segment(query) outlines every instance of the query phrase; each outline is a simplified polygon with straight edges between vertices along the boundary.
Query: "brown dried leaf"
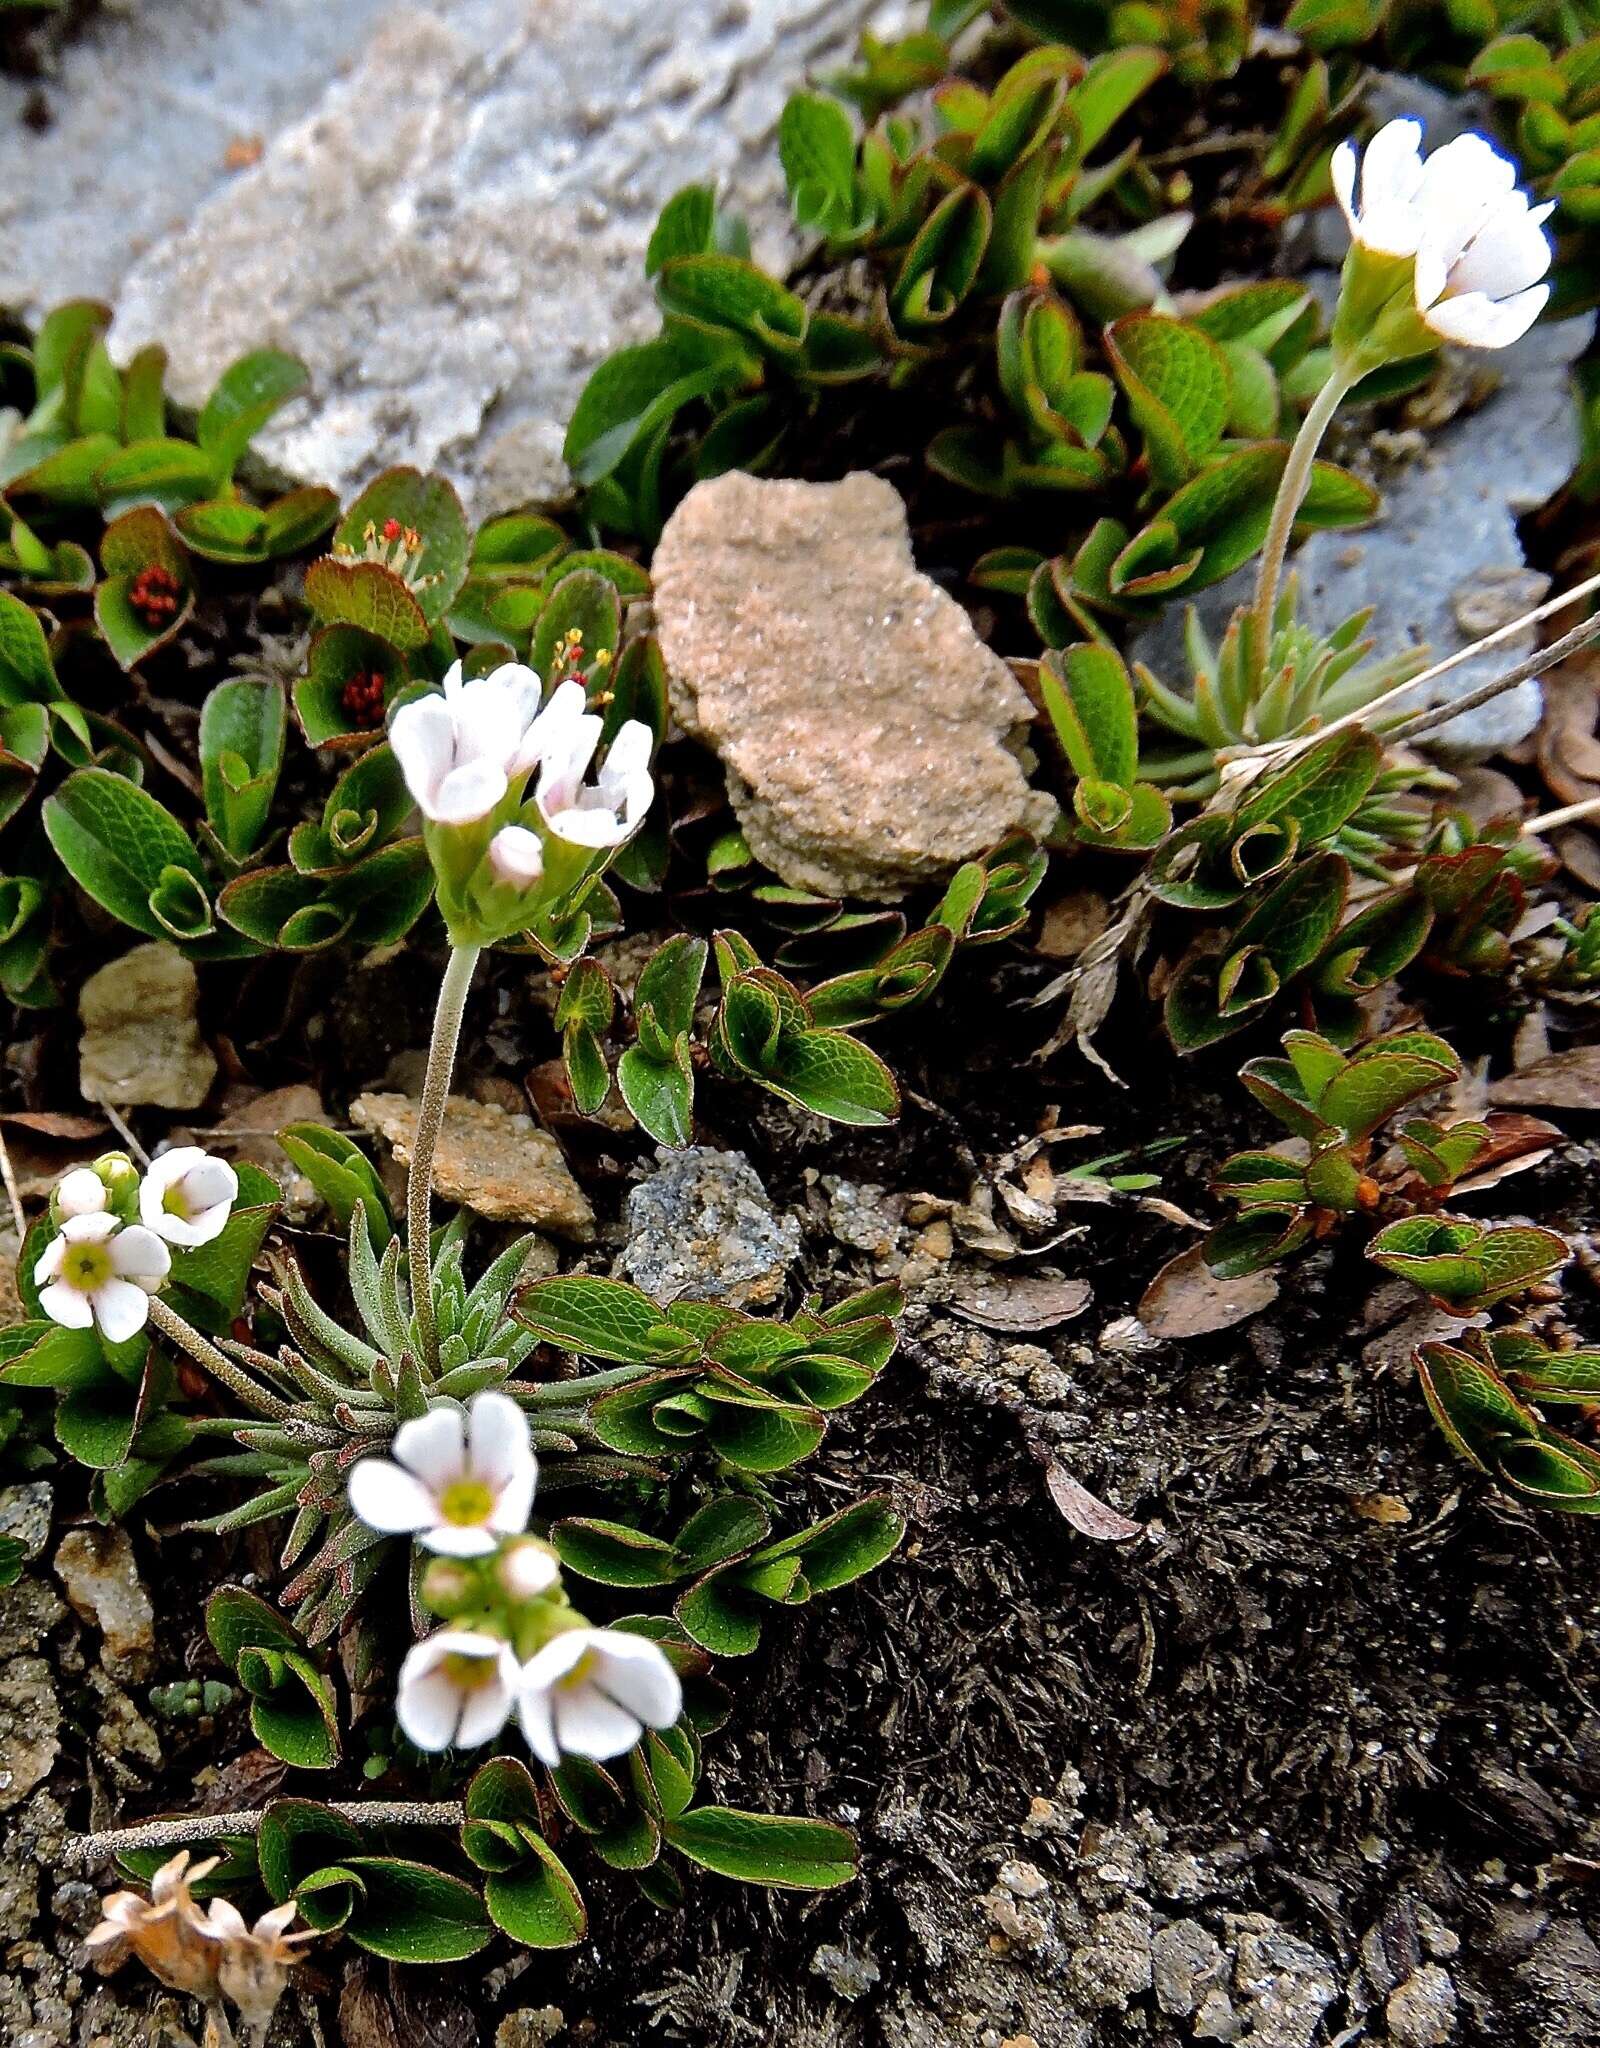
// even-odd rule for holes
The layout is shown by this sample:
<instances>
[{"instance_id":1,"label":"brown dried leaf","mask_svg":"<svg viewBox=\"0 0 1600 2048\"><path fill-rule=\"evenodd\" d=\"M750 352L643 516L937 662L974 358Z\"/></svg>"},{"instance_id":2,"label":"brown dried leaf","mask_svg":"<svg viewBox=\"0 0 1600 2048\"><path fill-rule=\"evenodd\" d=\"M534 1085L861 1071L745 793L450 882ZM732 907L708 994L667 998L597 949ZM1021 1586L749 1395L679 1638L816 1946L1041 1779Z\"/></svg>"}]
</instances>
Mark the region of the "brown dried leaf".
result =
<instances>
[{"instance_id":1,"label":"brown dried leaf","mask_svg":"<svg viewBox=\"0 0 1600 2048\"><path fill-rule=\"evenodd\" d=\"M1083 1313L1093 1296L1088 1281L1045 1273L1031 1274L986 1274L961 1276L953 1284L948 1305L953 1314L995 1332L1019 1334L1051 1329Z\"/></svg>"},{"instance_id":2,"label":"brown dried leaf","mask_svg":"<svg viewBox=\"0 0 1600 2048\"><path fill-rule=\"evenodd\" d=\"M1137 1310L1139 1320L1154 1338L1182 1339L1228 1329L1263 1311L1276 1300L1280 1289L1276 1276L1267 1270L1232 1280L1219 1279L1205 1264L1202 1246L1195 1245L1173 1257L1158 1271L1144 1292Z\"/></svg>"},{"instance_id":3,"label":"brown dried leaf","mask_svg":"<svg viewBox=\"0 0 1600 2048\"><path fill-rule=\"evenodd\" d=\"M1506 1075L1491 1085L1488 1098L1497 1105L1531 1108L1600 1109L1600 1045L1588 1045L1553 1054L1519 1071Z\"/></svg>"},{"instance_id":4,"label":"brown dried leaf","mask_svg":"<svg viewBox=\"0 0 1600 2048\"><path fill-rule=\"evenodd\" d=\"M1541 1119L1512 1111L1491 1111L1485 1120L1492 1134L1489 1147L1470 1175L1454 1184L1453 1194L1480 1192L1494 1187L1513 1174L1533 1168L1546 1160L1565 1135L1559 1128Z\"/></svg>"},{"instance_id":5,"label":"brown dried leaf","mask_svg":"<svg viewBox=\"0 0 1600 2048\"><path fill-rule=\"evenodd\" d=\"M1100 1500L1080 1484L1060 1461L1051 1459L1046 1472L1047 1489L1061 1514L1076 1531L1093 1540L1107 1542L1126 1542L1143 1533L1143 1525L1130 1519Z\"/></svg>"},{"instance_id":6,"label":"brown dried leaf","mask_svg":"<svg viewBox=\"0 0 1600 2048\"><path fill-rule=\"evenodd\" d=\"M104 1117L62 1112L3 1111L0 1115L0 1122L11 1128L24 1130L42 1138L70 1142L92 1140L105 1132L108 1127Z\"/></svg>"}]
</instances>

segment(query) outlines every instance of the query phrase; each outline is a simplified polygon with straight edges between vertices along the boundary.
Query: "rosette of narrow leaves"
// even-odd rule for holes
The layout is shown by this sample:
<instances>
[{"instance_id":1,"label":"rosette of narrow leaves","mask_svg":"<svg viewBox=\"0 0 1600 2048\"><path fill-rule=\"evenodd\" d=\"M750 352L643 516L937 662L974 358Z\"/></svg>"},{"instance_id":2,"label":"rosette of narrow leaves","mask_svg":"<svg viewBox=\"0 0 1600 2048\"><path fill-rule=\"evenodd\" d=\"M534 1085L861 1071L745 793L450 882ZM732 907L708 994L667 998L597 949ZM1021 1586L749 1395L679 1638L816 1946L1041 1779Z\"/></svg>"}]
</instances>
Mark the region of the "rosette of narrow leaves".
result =
<instances>
[{"instance_id":1,"label":"rosette of narrow leaves","mask_svg":"<svg viewBox=\"0 0 1600 2048\"><path fill-rule=\"evenodd\" d=\"M1219 644L1213 644L1193 607L1186 612L1184 646L1191 681L1188 692L1172 689L1142 663L1136 665L1144 714L1186 743L1180 750L1150 758L1145 769L1151 779L1185 798L1207 798L1220 785L1219 758L1229 750L1293 738L1357 710L1384 691L1420 671L1426 657L1413 649L1383 660L1369 661L1374 643L1365 633L1371 611L1355 614L1330 634L1319 634L1299 620L1296 578L1289 576L1281 591L1266 659L1258 659L1251 613L1246 607L1235 612Z\"/></svg>"},{"instance_id":2,"label":"rosette of narrow leaves","mask_svg":"<svg viewBox=\"0 0 1600 2048\"><path fill-rule=\"evenodd\" d=\"M1326 1232L1340 1216L1377 1209L1382 1190L1369 1170L1373 1134L1408 1103L1451 1084L1460 1074L1460 1059L1443 1040L1423 1032L1392 1032L1347 1055L1325 1038L1308 1031L1290 1031L1283 1039L1285 1057L1250 1060L1239 1076L1250 1093L1282 1123L1299 1145L1295 1151L1242 1151L1224 1162L1213 1179L1214 1190L1239 1204L1240 1216L1210 1232L1203 1249L1208 1266L1225 1278L1239 1277L1283 1258L1314 1233ZM1462 1127L1411 1126L1434 1134L1430 1156L1440 1163L1456 1159ZM1473 1125L1469 1160L1480 1152L1482 1126Z\"/></svg>"},{"instance_id":3,"label":"rosette of narrow leaves","mask_svg":"<svg viewBox=\"0 0 1600 2048\"><path fill-rule=\"evenodd\" d=\"M1146 853L1163 841L1172 825L1169 801L1140 774L1137 706L1127 666L1115 651L1095 643L1083 643L1058 651L1049 651L1039 665L1036 684L1054 735L1077 779L1072 791L1075 837L1087 845Z\"/></svg>"},{"instance_id":4,"label":"rosette of narrow leaves","mask_svg":"<svg viewBox=\"0 0 1600 2048\"><path fill-rule=\"evenodd\" d=\"M461 1400L507 1381L534 1347L534 1335L510 1319L506 1307L527 1254L529 1239L512 1243L470 1286L463 1275L461 1226L444 1231L431 1262L431 1292L439 1340L437 1373L425 1369L407 1294L400 1240L391 1236L381 1257L375 1252L363 1195L353 1200L348 1238L350 1287L360 1321L360 1332L345 1329L317 1302L293 1258L280 1262L278 1287L261 1289L264 1305L283 1322L288 1339L275 1356L225 1338L222 1347L258 1385L272 1414L235 1429L237 1452L198 1463L195 1471L254 1482L248 1499L200 1525L219 1532L292 1517L279 1562L292 1575L280 1598L293 1609L303 1638L313 1646L335 1633L355 1609L393 1541L352 1517L345 1491L349 1466L360 1456L384 1451L397 1428L440 1400ZM573 1438L559 1427L535 1436L541 1450L572 1450ZM360 1179L347 1163L331 1158L349 1184ZM308 1157L322 1151L313 1138L304 1148Z\"/></svg>"},{"instance_id":5,"label":"rosette of narrow leaves","mask_svg":"<svg viewBox=\"0 0 1600 2048\"><path fill-rule=\"evenodd\" d=\"M332 1684L321 1664L309 1653L300 1635L276 1610L242 1587L224 1584L207 1601L205 1621L209 1641L250 1699L251 1728L258 1741L278 1759L302 1769L330 1769L338 1762L341 1748L338 1714Z\"/></svg>"},{"instance_id":6,"label":"rosette of narrow leaves","mask_svg":"<svg viewBox=\"0 0 1600 2048\"><path fill-rule=\"evenodd\" d=\"M1591 1407L1600 1397L1600 1355L1590 1352L1557 1353L1529 1331L1515 1328L1497 1331L1465 1331L1455 1343L1425 1343L1416 1353L1417 1374L1435 1421L1456 1450L1511 1491L1535 1504L1575 1513L1600 1513L1600 1454L1550 1425L1539 1411L1542 1405L1569 1404Z\"/></svg>"},{"instance_id":7,"label":"rosette of narrow leaves","mask_svg":"<svg viewBox=\"0 0 1600 2048\"><path fill-rule=\"evenodd\" d=\"M55 1434L64 1451L95 1474L92 1495L103 1513L124 1514L184 1454L212 1437L231 1437L241 1418L189 1415L174 1364L148 1327L126 1342L110 1343L97 1328L69 1329L43 1316L33 1272L54 1228L46 1217L31 1228L17 1260L17 1279L27 1317L0 1334L0 1388L50 1390L56 1397ZM253 1266L278 1209L278 1185L260 1169L245 1163L238 1168L238 1194L227 1224L218 1236L199 1246L170 1245L171 1267L163 1292L173 1307L194 1327L210 1332L226 1331L243 1308Z\"/></svg>"},{"instance_id":8,"label":"rosette of narrow leaves","mask_svg":"<svg viewBox=\"0 0 1600 2048\"><path fill-rule=\"evenodd\" d=\"M1558 1233L1530 1225L1487 1225L1473 1220L1426 1214L1401 1218L1378 1232L1367 1246L1367 1256L1389 1271L1409 1280L1454 1314L1473 1315L1542 1283L1571 1257L1571 1247Z\"/></svg>"},{"instance_id":9,"label":"rosette of narrow leaves","mask_svg":"<svg viewBox=\"0 0 1600 2048\"><path fill-rule=\"evenodd\" d=\"M561 1349L622 1367L590 1383L559 1383L531 1397L534 1420L542 1420L547 1402L580 1407L586 1426L604 1447L627 1456L656 1460L703 1447L738 1473L763 1474L784 1470L815 1450L826 1430L826 1414L866 1393L892 1353L901 1298L894 1289L873 1289L824 1310L814 1302L786 1322L762 1320L713 1304L676 1302L663 1309L642 1291L620 1281L575 1275L536 1282L521 1294L515 1314L527 1332Z\"/></svg>"}]
</instances>

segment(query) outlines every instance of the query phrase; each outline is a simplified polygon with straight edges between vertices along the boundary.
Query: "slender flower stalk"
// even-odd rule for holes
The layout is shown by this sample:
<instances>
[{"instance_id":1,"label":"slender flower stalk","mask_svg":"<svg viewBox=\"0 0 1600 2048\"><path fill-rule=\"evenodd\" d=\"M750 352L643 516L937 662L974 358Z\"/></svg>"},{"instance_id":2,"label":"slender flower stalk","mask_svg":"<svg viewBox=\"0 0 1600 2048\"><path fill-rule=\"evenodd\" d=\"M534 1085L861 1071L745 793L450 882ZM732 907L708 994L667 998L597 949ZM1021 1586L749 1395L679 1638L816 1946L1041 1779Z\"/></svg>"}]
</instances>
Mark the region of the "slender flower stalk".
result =
<instances>
[{"instance_id":1,"label":"slender flower stalk","mask_svg":"<svg viewBox=\"0 0 1600 2048\"><path fill-rule=\"evenodd\" d=\"M149 1300L149 1320L160 1333L183 1350L221 1385L257 1414L277 1421L290 1415L292 1404L262 1387L157 1295Z\"/></svg>"},{"instance_id":2,"label":"slender flower stalk","mask_svg":"<svg viewBox=\"0 0 1600 2048\"><path fill-rule=\"evenodd\" d=\"M1330 376L1311 404L1293 444L1276 495L1258 572L1252 607L1255 662L1264 668L1272 641L1274 619L1284 565L1296 518L1311 481L1316 455L1337 408L1361 375L1359 368L1336 358Z\"/></svg>"},{"instance_id":3,"label":"slender flower stalk","mask_svg":"<svg viewBox=\"0 0 1600 2048\"><path fill-rule=\"evenodd\" d=\"M1263 670L1268 659L1280 580L1293 526L1311 481L1316 453L1339 404L1362 378L1385 365L1423 354L1445 341L1486 350L1508 346L1528 330L1548 302L1551 250L1543 229L1554 203L1534 207L1516 185L1517 167L1481 135L1462 135L1423 159L1421 122L1403 118L1384 125L1359 157L1353 142L1342 143L1332 162L1332 182L1352 235L1331 335L1333 365L1293 444L1275 499L1257 577L1252 613L1255 663Z\"/></svg>"},{"instance_id":4,"label":"slender flower stalk","mask_svg":"<svg viewBox=\"0 0 1600 2048\"><path fill-rule=\"evenodd\" d=\"M453 946L440 988L419 1111L412 1142L407 1185L407 1248L413 1312L424 1362L430 1371L438 1365L438 1343L431 1291L430 1224L434 1157L450 1086L467 996L481 949L472 945Z\"/></svg>"}]
</instances>

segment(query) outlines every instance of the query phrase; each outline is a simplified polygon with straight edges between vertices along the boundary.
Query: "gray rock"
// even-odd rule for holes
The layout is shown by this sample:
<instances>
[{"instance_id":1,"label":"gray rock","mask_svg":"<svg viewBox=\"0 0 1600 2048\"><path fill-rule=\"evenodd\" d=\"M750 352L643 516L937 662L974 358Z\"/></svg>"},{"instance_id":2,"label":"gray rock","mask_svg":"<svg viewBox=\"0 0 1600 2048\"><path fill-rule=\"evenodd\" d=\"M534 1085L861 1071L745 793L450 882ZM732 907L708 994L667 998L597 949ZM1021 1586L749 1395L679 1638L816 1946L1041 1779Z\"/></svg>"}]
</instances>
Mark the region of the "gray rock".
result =
<instances>
[{"instance_id":1,"label":"gray rock","mask_svg":"<svg viewBox=\"0 0 1600 2048\"><path fill-rule=\"evenodd\" d=\"M1239 1998L1251 2048L1311 2048L1320 2030L1323 2013L1339 1994L1336 1966L1265 1914L1226 1914L1224 1921L1227 1938L1235 1947L1234 1989Z\"/></svg>"},{"instance_id":2,"label":"gray rock","mask_svg":"<svg viewBox=\"0 0 1600 2048\"><path fill-rule=\"evenodd\" d=\"M810 1967L813 1973L823 1978L836 1995L852 2003L862 1998L880 1982L881 1974L878 1964L870 1954L831 1944L818 1946L811 1959Z\"/></svg>"},{"instance_id":3,"label":"gray rock","mask_svg":"<svg viewBox=\"0 0 1600 2048\"><path fill-rule=\"evenodd\" d=\"M1168 2016L1181 2017L1194 2013L1208 1994L1221 1985L1228 1959L1212 1935L1197 1921L1185 1918L1161 1928L1152 1940L1153 1989L1158 2007Z\"/></svg>"},{"instance_id":4,"label":"gray rock","mask_svg":"<svg viewBox=\"0 0 1600 2048\"><path fill-rule=\"evenodd\" d=\"M80 1087L86 1100L115 1106L150 1105L170 1109L195 1109L203 1103L217 1074L216 1061L200 1035L196 1015L198 985L195 967L171 945L159 940L137 947L102 967L83 984L78 1004L84 1029L80 1049Z\"/></svg>"},{"instance_id":5,"label":"gray rock","mask_svg":"<svg viewBox=\"0 0 1600 2048\"><path fill-rule=\"evenodd\" d=\"M41 1556L48 1539L53 1501L53 1488L45 1480L10 1485L0 1489L0 1533L22 1543L26 1560L31 1561Z\"/></svg>"},{"instance_id":6,"label":"gray rock","mask_svg":"<svg viewBox=\"0 0 1600 2048\"><path fill-rule=\"evenodd\" d=\"M657 1171L630 1192L627 1205L627 1241L618 1259L619 1271L663 1304L686 1294L743 1307L768 1306L780 1296L788 1269L801 1250L800 1229L792 1217L776 1215L754 1168L742 1152L694 1146L680 1151L659 1150Z\"/></svg>"},{"instance_id":7,"label":"gray rock","mask_svg":"<svg viewBox=\"0 0 1600 2048\"><path fill-rule=\"evenodd\" d=\"M893 486L865 472L828 484L730 474L696 485L667 523L651 565L658 630L679 721L714 747L727 770L730 799L753 852L791 885L823 894L897 898L911 884L941 877L1019 824L1044 825L1052 807L1032 791L1005 740L1030 715L1027 700L1006 666L980 641L965 610L914 566L904 506Z\"/></svg>"},{"instance_id":8,"label":"gray rock","mask_svg":"<svg viewBox=\"0 0 1600 2048\"><path fill-rule=\"evenodd\" d=\"M49 1666L41 1656L17 1656L0 1668L0 1811L19 1805L42 1783L53 1767L58 1753L61 1712Z\"/></svg>"},{"instance_id":9,"label":"gray rock","mask_svg":"<svg viewBox=\"0 0 1600 2048\"><path fill-rule=\"evenodd\" d=\"M125 1529L115 1526L103 1529L77 1528L65 1535L55 1556L55 1569L75 1613L102 1634L101 1656L108 1673L134 1679L148 1673L155 1647L153 1606L140 1578L131 1540Z\"/></svg>"},{"instance_id":10,"label":"gray rock","mask_svg":"<svg viewBox=\"0 0 1600 2048\"><path fill-rule=\"evenodd\" d=\"M781 266L792 246L772 135L786 95L814 69L847 54L862 24L903 18L903 0L637 0L449 0L398 10L380 0L277 0L270 8L172 0L158 9L103 13L67 53L53 124L41 135L22 119L28 83L0 80L0 231L6 236L9 295L34 311L75 293L102 296L118 305L117 350L158 339L172 349L171 390L193 404L231 358L266 341L292 347L309 361L316 392L260 439L262 450L289 470L345 487L398 460L448 467L485 510L562 488L561 433L587 373L602 354L656 325L641 256L660 204L689 180L722 179L750 214L762 255Z\"/></svg>"},{"instance_id":11,"label":"gray rock","mask_svg":"<svg viewBox=\"0 0 1600 2048\"><path fill-rule=\"evenodd\" d=\"M1384 2009L1390 2037L1396 2048L1443 2048L1455 2035L1457 2019L1456 1991L1450 1973L1437 1963L1423 1964L1392 1992Z\"/></svg>"},{"instance_id":12,"label":"gray rock","mask_svg":"<svg viewBox=\"0 0 1600 2048\"><path fill-rule=\"evenodd\" d=\"M1090 1941L1072 1954L1067 1981L1072 1996L1087 2007L1118 2010L1152 1990L1153 1975L1152 1932L1147 1914L1132 1907L1098 1914L1093 1921Z\"/></svg>"}]
</instances>

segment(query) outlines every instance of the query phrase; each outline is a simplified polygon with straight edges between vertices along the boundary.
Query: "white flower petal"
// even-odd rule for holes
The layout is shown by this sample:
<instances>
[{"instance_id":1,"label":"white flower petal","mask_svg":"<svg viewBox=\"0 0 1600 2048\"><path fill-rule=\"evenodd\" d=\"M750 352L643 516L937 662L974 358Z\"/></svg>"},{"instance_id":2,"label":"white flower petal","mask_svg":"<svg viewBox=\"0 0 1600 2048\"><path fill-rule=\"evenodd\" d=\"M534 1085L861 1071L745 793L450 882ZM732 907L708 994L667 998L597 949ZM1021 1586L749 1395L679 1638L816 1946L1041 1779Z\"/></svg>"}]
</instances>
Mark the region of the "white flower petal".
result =
<instances>
[{"instance_id":1,"label":"white flower petal","mask_svg":"<svg viewBox=\"0 0 1600 2048\"><path fill-rule=\"evenodd\" d=\"M1335 195L1353 235L1357 225L1357 211L1355 201L1355 191L1358 163L1358 153L1354 141L1347 139L1338 146L1331 161L1330 173Z\"/></svg>"},{"instance_id":2,"label":"white flower petal","mask_svg":"<svg viewBox=\"0 0 1600 2048\"><path fill-rule=\"evenodd\" d=\"M106 1339L114 1344L124 1342L135 1336L147 1323L149 1312L149 1296L144 1288L127 1279L111 1278L103 1282L90 1297L94 1317Z\"/></svg>"},{"instance_id":3,"label":"white flower petal","mask_svg":"<svg viewBox=\"0 0 1600 2048\"><path fill-rule=\"evenodd\" d=\"M434 1491L462 1476L465 1468L464 1420L459 1408L442 1406L431 1409L427 1414L402 1424L393 1439L392 1456Z\"/></svg>"},{"instance_id":4,"label":"white flower petal","mask_svg":"<svg viewBox=\"0 0 1600 2048\"><path fill-rule=\"evenodd\" d=\"M374 1456L359 1460L348 1474L347 1487L351 1509L366 1526L389 1534L410 1533L430 1527L437 1518L437 1507L429 1490L410 1472L387 1458Z\"/></svg>"},{"instance_id":5,"label":"white flower petal","mask_svg":"<svg viewBox=\"0 0 1600 2048\"><path fill-rule=\"evenodd\" d=\"M592 1685L583 1685L552 1694L552 1711L556 1736L562 1751L602 1761L624 1754L636 1744L642 1731L639 1721Z\"/></svg>"},{"instance_id":6,"label":"white flower petal","mask_svg":"<svg viewBox=\"0 0 1600 2048\"><path fill-rule=\"evenodd\" d=\"M44 1252L35 1264L33 1278L36 1286L43 1287L60 1272L65 1256L69 1241L63 1233L51 1239Z\"/></svg>"},{"instance_id":7,"label":"white flower petal","mask_svg":"<svg viewBox=\"0 0 1600 2048\"><path fill-rule=\"evenodd\" d=\"M498 1673L492 1681L465 1694L456 1739L458 1747L469 1748L480 1746L498 1734L510 1717L515 1697L512 1683Z\"/></svg>"},{"instance_id":8,"label":"white flower petal","mask_svg":"<svg viewBox=\"0 0 1600 2048\"><path fill-rule=\"evenodd\" d=\"M619 1631L605 1629L591 1638L593 1646L603 1652L603 1664L594 1681L614 1700L648 1726L669 1727L677 1720L683 1706L680 1678L658 1645L646 1638Z\"/></svg>"},{"instance_id":9,"label":"white flower petal","mask_svg":"<svg viewBox=\"0 0 1600 2048\"><path fill-rule=\"evenodd\" d=\"M478 1393L468 1405L467 1461L474 1476L497 1488L532 1463L531 1428L525 1413L515 1400L496 1389Z\"/></svg>"},{"instance_id":10,"label":"white flower petal","mask_svg":"<svg viewBox=\"0 0 1600 2048\"><path fill-rule=\"evenodd\" d=\"M1503 301L1541 281L1550 267L1552 251L1541 225L1553 209L1553 203L1533 209L1517 194L1515 206L1508 201L1486 224L1448 275L1452 294L1480 291Z\"/></svg>"},{"instance_id":11,"label":"white flower petal","mask_svg":"<svg viewBox=\"0 0 1600 2048\"><path fill-rule=\"evenodd\" d=\"M422 1751L437 1752L449 1748L454 1740L462 1709L462 1695L446 1674L432 1669L408 1682L403 1667L395 1705L396 1718L407 1739Z\"/></svg>"},{"instance_id":12,"label":"white flower petal","mask_svg":"<svg viewBox=\"0 0 1600 2048\"><path fill-rule=\"evenodd\" d=\"M68 1328L87 1329L94 1320L89 1297L84 1293L61 1282L41 1286L39 1295L40 1305L46 1315L54 1322Z\"/></svg>"},{"instance_id":13,"label":"white flower petal","mask_svg":"<svg viewBox=\"0 0 1600 2048\"><path fill-rule=\"evenodd\" d=\"M1424 124L1413 116L1393 119L1376 132L1368 144L1362 157L1360 205L1363 215L1373 208L1410 201L1417 193L1424 176L1421 148Z\"/></svg>"},{"instance_id":14,"label":"white flower petal","mask_svg":"<svg viewBox=\"0 0 1600 2048\"><path fill-rule=\"evenodd\" d=\"M1541 284L1500 302L1476 292L1442 299L1427 309L1424 315L1428 327L1447 340L1480 348L1502 348L1516 341L1536 322L1550 295L1549 284Z\"/></svg>"},{"instance_id":15,"label":"white flower petal","mask_svg":"<svg viewBox=\"0 0 1600 2048\"><path fill-rule=\"evenodd\" d=\"M446 700L431 695L406 704L393 717L390 733L390 744L414 799L427 815L434 791L455 763L455 726Z\"/></svg>"},{"instance_id":16,"label":"white flower petal","mask_svg":"<svg viewBox=\"0 0 1600 2048\"><path fill-rule=\"evenodd\" d=\"M463 825L476 822L487 816L506 795L508 784L503 763L489 758L472 759L451 769L437 784L426 801L418 794L419 804L431 821L444 824Z\"/></svg>"},{"instance_id":17,"label":"white flower petal","mask_svg":"<svg viewBox=\"0 0 1600 2048\"><path fill-rule=\"evenodd\" d=\"M102 1212L79 1215L68 1219L62 1224L61 1236L70 1243L101 1242L111 1238L122 1228L121 1219L114 1214Z\"/></svg>"},{"instance_id":18,"label":"white flower petal","mask_svg":"<svg viewBox=\"0 0 1600 2048\"><path fill-rule=\"evenodd\" d=\"M154 1232L141 1225L130 1225L117 1233L110 1243L111 1270L121 1279L134 1282L150 1293L155 1291L170 1273L171 1255L166 1243Z\"/></svg>"},{"instance_id":19,"label":"white flower petal","mask_svg":"<svg viewBox=\"0 0 1600 2048\"><path fill-rule=\"evenodd\" d=\"M486 1524L442 1523L435 1518L434 1522L420 1534L419 1539L423 1546L436 1554L460 1557L486 1556L496 1548L497 1537Z\"/></svg>"},{"instance_id":20,"label":"white flower petal","mask_svg":"<svg viewBox=\"0 0 1600 2048\"><path fill-rule=\"evenodd\" d=\"M594 850L609 848L621 844L629 835L626 827L613 811L596 801L583 806L574 805L546 814L546 824L551 832L568 843Z\"/></svg>"},{"instance_id":21,"label":"white flower petal","mask_svg":"<svg viewBox=\"0 0 1600 2048\"><path fill-rule=\"evenodd\" d=\"M535 1757L549 1768L557 1768L561 1761L560 1747L556 1739L549 1692L542 1688L530 1688L525 1682L519 1687L516 1703L517 1716L524 1738Z\"/></svg>"}]
</instances>

